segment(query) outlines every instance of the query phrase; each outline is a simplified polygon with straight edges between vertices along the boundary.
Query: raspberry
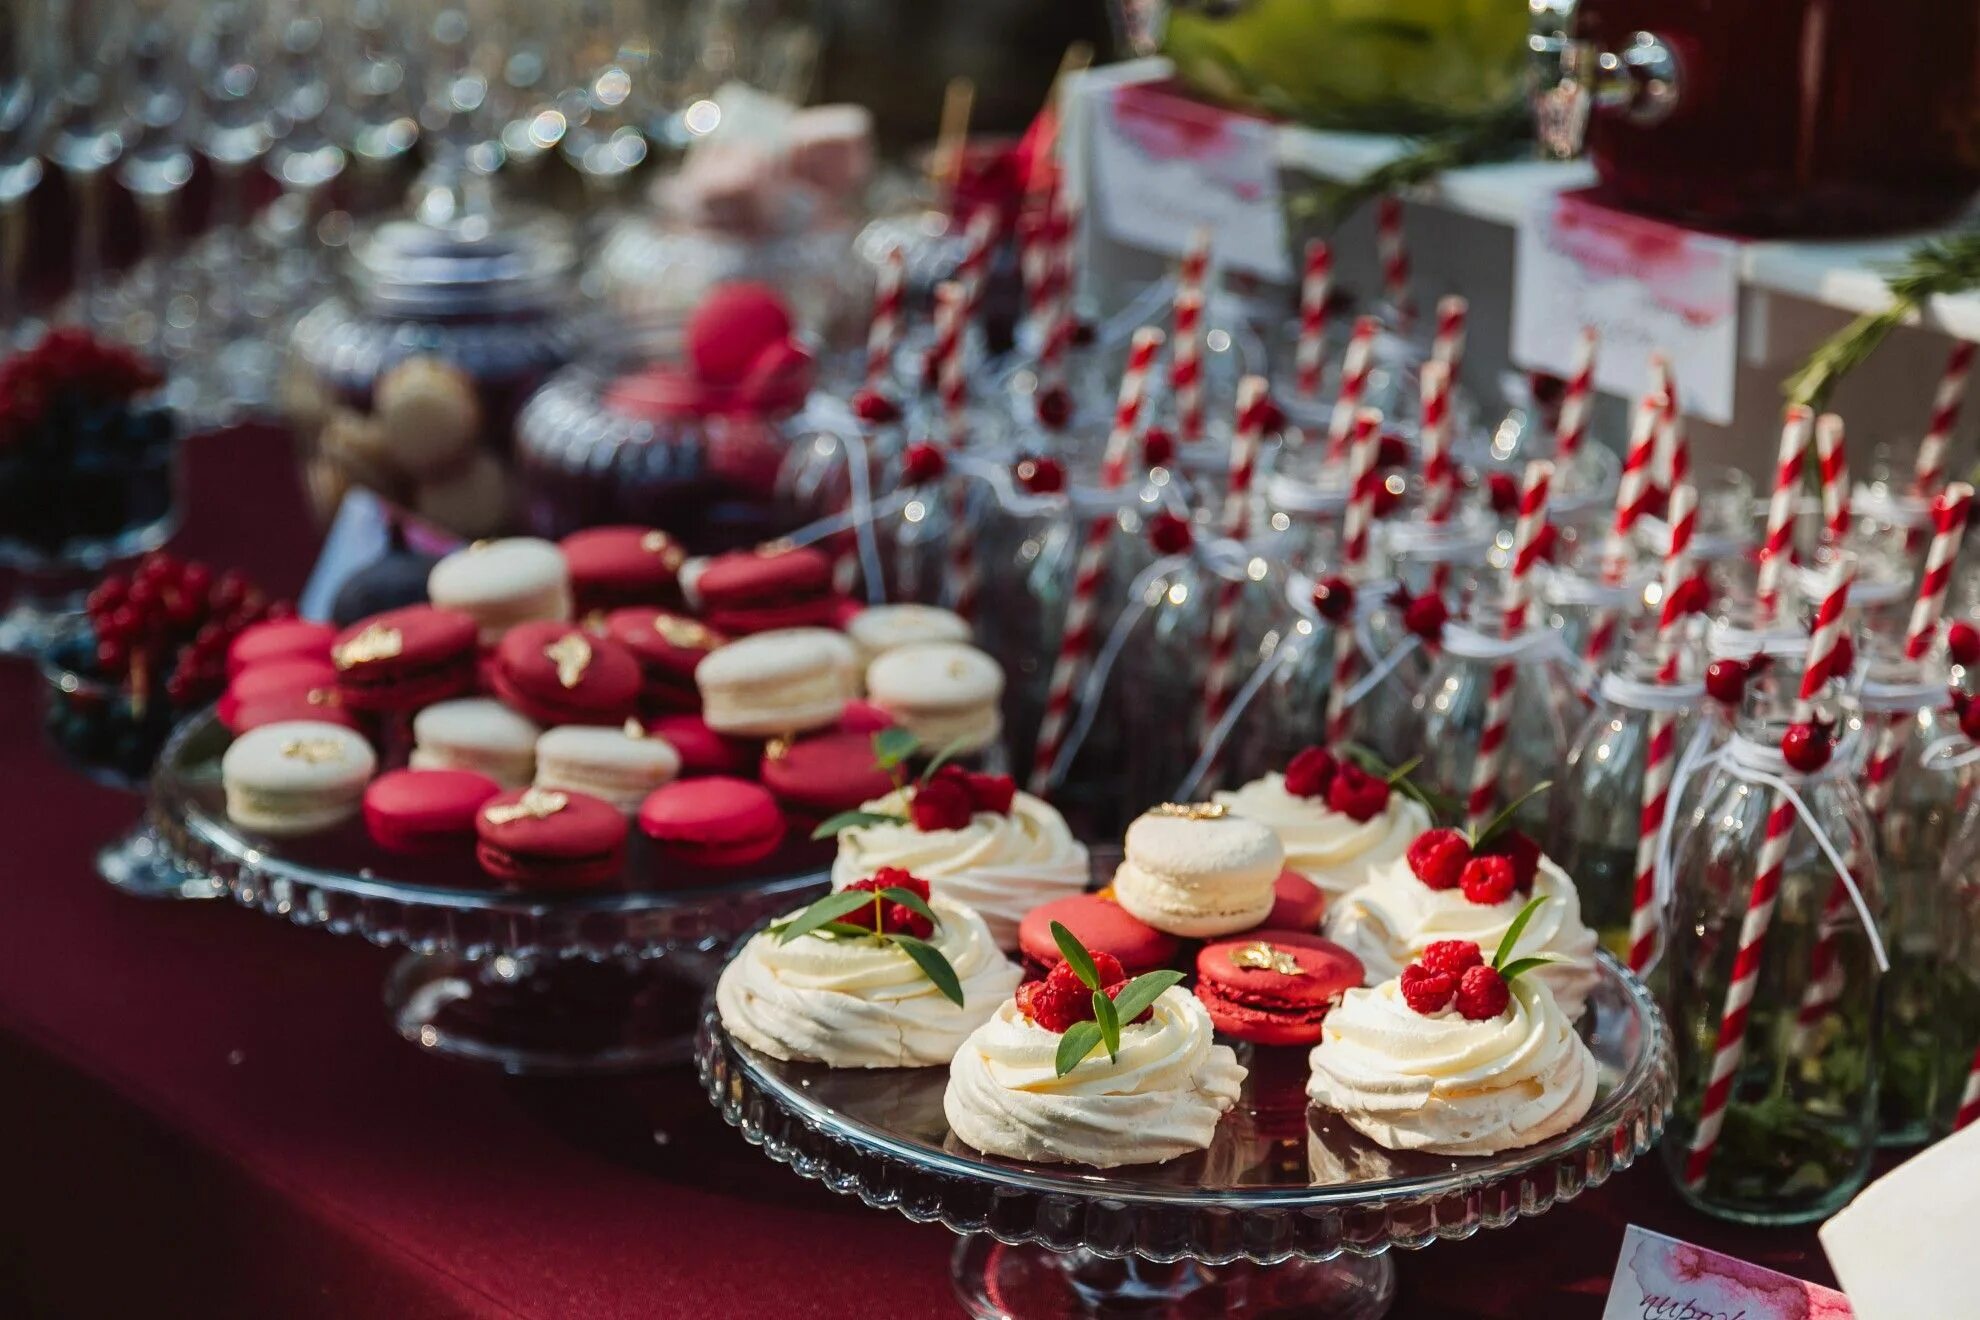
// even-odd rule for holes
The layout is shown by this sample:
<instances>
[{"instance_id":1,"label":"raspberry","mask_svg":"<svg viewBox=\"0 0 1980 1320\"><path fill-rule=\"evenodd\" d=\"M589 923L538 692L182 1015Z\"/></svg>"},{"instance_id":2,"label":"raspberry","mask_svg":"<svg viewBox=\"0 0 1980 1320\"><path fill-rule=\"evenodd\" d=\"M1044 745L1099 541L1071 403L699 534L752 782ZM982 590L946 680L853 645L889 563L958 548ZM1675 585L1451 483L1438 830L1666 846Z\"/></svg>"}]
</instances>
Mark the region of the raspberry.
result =
<instances>
[{"instance_id":1,"label":"raspberry","mask_svg":"<svg viewBox=\"0 0 1980 1320\"><path fill-rule=\"evenodd\" d=\"M1283 410L1272 398L1268 396L1260 400L1261 428L1263 434L1272 435L1280 434L1286 429L1287 419Z\"/></svg>"},{"instance_id":2,"label":"raspberry","mask_svg":"<svg viewBox=\"0 0 1980 1320\"><path fill-rule=\"evenodd\" d=\"M1474 858L1464 866L1460 879L1460 886L1466 899L1475 904L1491 905L1503 902L1514 893L1517 885L1513 863L1505 857L1488 856Z\"/></svg>"},{"instance_id":3,"label":"raspberry","mask_svg":"<svg viewBox=\"0 0 1980 1320\"><path fill-rule=\"evenodd\" d=\"M1062 1033L1078 1022L1090 1019L1092 1015L1090 992L1064 963L1053 968L1045 978L1022 985L1017 994L1017 1007L1035 1024L1047 1030Z\"/></svg>"},{"instance_id":4,"label":"raspberry","mask_svg":"<svg viewBox=\"0 0 1980 1320\"><path fill-rule=\"evenodd\" d=\"M1353 765L1340 765L1327 792L1327 802L1330 809L1347 815L1359 822L1365 822L1380 814L1386 809L1390 794L1389 786L1383 779L1370 775Z\"/></svg>"},{"instance_id":5,"label":"raspberry","mask_svg":"<svg viewBox=\"0 0 1980 1320\"><path fill-rule=\"evenodd\" d=\"M1339 623L1351 617L1355 603L1355 588L1346 578L1335 575L1322 580L1315 585L1312 598L1317 611L1330 622Z\"/></svg>"},{"instance_id":6,"label":"raspberry","mask_svg":"<svg viewBox=\"0 0 1980 1320\"><path fill-rule=\"evenodd\" d=\"M1376 467L1383 469L1408 466L1411 461L1411 452L1405 440L1396 432L1385 432L1379 436L1376 460Z\"/></svg>"},{"instance_id":7,"label":"raspberry","mask_svg":"<svg viewBox=\"0 0 1980 1320\"><path fill-rule=\"evenodd\" d=\"M1459 981L1456 996L1458 1012L1467 1020L1478 1021L1494 1018L1504 1012L1511 998L1507 982L1496 969L1481 964L1465 971Z\"/></svg>"},{"instance_id":8,"label":"raspberry","mask_svg":"<svg viewBox=\"0 0 1980 1320\"><path fill-rule=\"evenodd\" d=\"M1725 706L1736 708L1742 701L1749 672L1747 665L1736 659L1713 660L1705 669L1704 684L1707 694L1715 701Z\"/></svg>"},{"instance_id":9,"label":"raspberry","mask_svg":"<svg viewBox=\"0 0 1980 1320\"><path fill-rule=\"evenodd\" d=\"M1441 641L1442 631L1449 618L1449 610L1442 598L1433 593L1425 593L1408 601L1403 610L1403 624L1409 632L1422 640L1435 643Z\"/></svg>"},{"instance_id":10,"label":"raspberry","mask_svg":"<svg viewBox=\"0 0 1980 1320\"><path fill-rule=\"evenodd\" d=\"M1174 457L1176 446L1175 440L1167 430L1158 426L1150 426L1144 434L1142 444L1144 463L1149 468L1166 466Z\"/></svg>"},{"instance_id":11,"label":"raspberry","mask_svg":"<svg viewBox=\"0 0 1980 1320\"><path fill-rule=\"evenodd\" d=\"M1980 660L1980 630L1971 623L1961 621L1952 623L1947 632L1947 644L1950 657L1956 663L1964 667L1970 667Z\"/></svg>"},{"instance_id":12,"label":"raspberry","mask_svg":"<svg viewBox=\"0 0 1980 1320\"><path fill-rule=\"evenodd\" d=\"M1095 952L1090 954L1102 987L1112 991L1127 980L1124 968L1116 956L1105 952Z\"/></svg>"},{"instance_id":13,"label":"raspberry","mask_svg":"<svg viewBox=\"0 0 1980 1320\"><path fill-rule=\"evenodd\" d=\"M930 895L930 885L902 868L886 867L877 870L872 877L850 883L844 889L865 892L876 892L888 888L906 889L926 901ZM932 933L933 925L927 918L899 903L888 902L880 905L881 932L893 934L906 934L925 939ZM840 919L843 923L873 930L874 906L869 905L855 910Z\"/></svg>"},{"instance_id":14,"label":"raspberry","mask_svg":"<svg viewBox=\"0 0 1980 1320\"><path fill-rule=\"evenodd\" d=\"M1400 477L1393 475L1376 483L1371 510L1371 516L1377 519L1385 518L1397 508L1401 502L1403 482Z\"/></svg>"},{"instance_id":15,"label":"raspberry","mask_svg":"<svg viewBox=\"0 0 1980 1320\"><path fill-rule=\"evenodd\" d=\"M1159 554L1166 555L1180 554L1188 550L1193 541L1193 533L1188 521L1179 515L1165 511L1154 514L1149 523L1150 542Z\"/></svg>"},{"instance_id":16,"label":"raspberry","mask_svg":"<svg viewBox=\"0 0 1980 1320\"><path fill-rule=\"evenodd\" d=\"M1782 737L1781 746L1782 755L1791 768L1801 773L1812 774L1822 769L1829 761L1832 751L1832 742L1827 729L1809 723L1797 723L1789 726Z\"/></svg>"},{"instance_id":17,"label":"raspberry","mask_svg":"<svg viewBox=\"0 0 1980 1320\"><path fill-rule=\"evenodd\" d=\"M1542 853L1539 843L1521 830L1510 829L1490 840L1479 851L1479 855L1501 857L1510 861L1514 870L1516 888L1522 892L1530 891L1537 876Z\"/></svg>"},{"instance_id":18,"label":"raspberry","mask_svg":"<svg viewBox=\"0 0 1980 1320\"><path fill-rule=\"evenodd\" d=\"M1326 749L1318 746L1304 748L1290 760L1284 773L1285 788L1290 795L1305 797L1325 797L1338 769L1336 758Z\"/></svg>"},{"instance_id":19,"label":"raspberry","mask_svg":"<svg viewBox=\"0 0 1980 1320\"><path fill-rule=\"evenodd\" d=\"M1405 856L1412 871L1428 888L1441 891L1456 888L1471 857L1469 844L1461 833L1454 829L1432 829L1419 836L1409 846Z\"/></svg>"},{"instance_id":20,"label":"raspberry","mask_svg":"<svg viewBox=\"0 0 1980 1320\"><path fill-rule=\"evenodd\" d=\"M1848 679L1855 667L1855 654L1853 640L1847 633L1842 633L1836 639L1829 666L1824 677L1826 681L1838 681Z\"/></svg>"},{"instance_id":21,"label":"raspberry","mask_svg":"<svg viewBox=\"0 0 1980 1320\"><path fill-rule=\"evenodd\" d=\"M973 797L965 783L939 773L915 790L909 805L911 818L917 829L926 832L963 829L969 825L975 809Z\"/></svg>"},{"instance_id":22,"label":"raspberry","mask_svg":"<svg viewBox=\"0 0 1980 1320\"><path fill-rule=\"evenodd\" d=\"M1509 517L1517 512L1519 499L1519 485L1510 474L1494 472L1487 476L1487 487L1489 504L1493 513L1501 517Z\"/></svg>"},{"instance_id":23,"label":"raspberry","mask_svg":"<svg viewBox=\"0 0 1980 1320\"><path fill-rule=\"evenodd\" d=\"M1447 972L1434 971L1420 965L1412 964L1404 969L1400 977L1400 989L1407 1006L1426 1017L1440 1012L1449 1005L1458 987L1458 980Z\"/></svg>"},{"instance_id":24,"label":"raspberry","mask_svg":"<svg viewBox=\"0 0 1980 1320\"><path fill-rule=\"evenodd\" d=\"M902 414L900 406L885 394L875 389L860 389L851 400L852 411L858 419L870 425L884 425L898 420Z\"/></svg>"},{"instance_id":25,"label":"raspberry","mask_svg":"<svg viewBox=\"0 0 1980 1320\"><path fill-rule=\"evenodd\" d=\"M908 486L924 485L940 479L946 471L946 457L939 447L927 442L918 442L907 447L903 454L901 483Z\"/></svg>"},{"instance_id":26,"label":"raspberry","mask_svg":"<svg viewBox=\"0 0 1980 1320\"><path fill-rule=\"evenodd\" d=\"M1036 414L1041 425L1051 430L1061 430L1067 425L1072 412L1072 402L1070 394L1063 386L1052 386L1041 392L1036 398Z\"/></svg>"},{"instance_id":27,"label":"raspberry","mask_svg":"<svg viewBox=\"0 0 1980 1320\"><path fill-rule=\"evenodd\" d=\"M1065 475L1063 466L1058 460L1047 457L1028 457L1015 464L1014 475L1019 486L1030 494L1048 494L1060 491L1065 487Z\"/></svg>"},{"instance_id":28,"label":"raspberry","mask_svg":"<svg viewBox=\"0 0 1980 1320\"><path fill-rule=\"evenodd\" d=\"M963 777L976 810L1003 815L1010 814L1016 792L1015 782L1012 776L966 772Z\"/></svg>"},{"instance_id":29,"label":"raspberry","mask_svg":"<svg viewBox=\"0 0 1980 1320\"><path fill-rule=\"evenodd\" d=\"M1461 977L1468 969L1481 965L1483 961L1482 952L1477 944L1464 940L1435 941L1426 947L1418 961L1428 970L1447 974L1453 977Z\"/></svg>"},{"instance_id":30,"label":"raspberry","mask_svg":"<svg viewBox=\"0 0 1980 1320\"><path fill-rule=\"evenodd\" d=\"M1961 732L1970 739L1980 742L1980 701L1968 701L1960 712L1959 725Z\"/></svg>"}]
</instances>

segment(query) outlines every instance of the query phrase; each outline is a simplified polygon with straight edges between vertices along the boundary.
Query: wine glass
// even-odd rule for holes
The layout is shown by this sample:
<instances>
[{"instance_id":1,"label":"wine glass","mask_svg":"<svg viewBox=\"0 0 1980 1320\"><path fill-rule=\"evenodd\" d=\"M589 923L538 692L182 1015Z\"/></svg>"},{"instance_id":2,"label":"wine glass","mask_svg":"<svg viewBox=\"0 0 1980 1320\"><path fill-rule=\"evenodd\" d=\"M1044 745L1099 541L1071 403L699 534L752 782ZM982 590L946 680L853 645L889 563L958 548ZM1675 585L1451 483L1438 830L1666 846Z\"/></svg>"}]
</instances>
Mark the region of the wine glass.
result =
<instances>
[{"instance_id":1,"label":"wine glass","mask_svg":"<svg viewBox=\"0 0 1980 1320\"><path fill-rule=\"evenodd\" d=\"M390 183L419 140L420 132L408 55L410 48L406 29L392 0L347 0L342 22L349 32L350 55L340 88L359 185L357 204L366 210L397 199Z\"/></svg>"},{"instance_id":2,"label":"wine glass","mask_svg":"<svg viewBox=\"0 0 1980 1320\"><path fill-rule=\"evenodd\" d=\"M116 174L139 208L146 259L125 286L120 317L124 339L169 357L188 353L198 303L179 286L181 223L177 202L195 172L189 120L190 69L185 56L189 5L181 0L134 0L135 20L122 96L131 131Z\"/></svg>"},{"instance_id":3,"label":"wine glass","mask_svg":"<svg viewBox=\"0 0 1980 1320\"><path fill-rule=\"evenodd\" d=\"M625 179L645 161L649 150L641 86L652 74L654 46L646 33L642 6L609 0L581 0L570 22L573 39L570 53L573 82L560 101L566 126L559 147L565 158L580 175L595 202L603 206L616 197Z\"/></svg>"},{"instance_id":4,"label":"wine glass","mask_svg":"<svg viewBox=\"0 0 1980 1320\"><path fill-rule=\"evenodd\" d=\"M28 330L22 286L22 267L26 244L25 200L39 183L43 173L40 151L49 114L51 94L44 11L38 4L15 1L0 7L0 352Z\"/></svg>"},{"instance_id":5,"label":"wine glass","mask_svg":"<svg viewBox=\"0 0 1980 1320\"><path fill-rule=\"evenodd\" d=\"M47 0L48 49L56 64L55 122L47 153L67 179L77 201L72 276L75 312L87 325L100 323L103 264L102 246L109 174L124 152L128 122L120 87L139 10L123 0Z\"/></svg>"},{"instance_id":6,"label":"wine glass","mask_svg":"<svg viewBox=\"0 0 1980 1320\"><path fill-rule=\"evenodd\" d=\"M318 6L309 0L272 0L269 6L270 96L276 131L264 165L283 193L272 209L270 229L279 244L278 254L269 271L272 303L291 312L312 303L325 277L322 249L315 238L322 198L347 168L352 127L346 103L333 92L332 77L349 63L351 26L327 23Z\"/></svg>"}]
</instances>

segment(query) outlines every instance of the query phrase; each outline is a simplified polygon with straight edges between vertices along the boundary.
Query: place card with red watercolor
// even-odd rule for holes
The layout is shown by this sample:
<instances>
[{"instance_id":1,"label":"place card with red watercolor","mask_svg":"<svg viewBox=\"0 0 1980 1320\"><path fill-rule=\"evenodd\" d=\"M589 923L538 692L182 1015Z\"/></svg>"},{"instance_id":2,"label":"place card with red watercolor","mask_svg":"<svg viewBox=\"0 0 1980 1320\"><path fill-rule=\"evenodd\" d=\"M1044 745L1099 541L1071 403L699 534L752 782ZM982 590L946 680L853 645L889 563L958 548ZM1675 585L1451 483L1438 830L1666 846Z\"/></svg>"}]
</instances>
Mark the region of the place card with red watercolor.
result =
<instances>
[{"instance_id":1,"label":"place card with red watercolor","mask_svg":"<svg viewBox=\"0 0 1980 1320\"><path fill-rule=\"evenodd\" d=\"M1846 1297L1837 1291L1631 1225L1627 1230L1603 1320L1849 1320L1854 1315Z\"/></svg>"}]
</instances>

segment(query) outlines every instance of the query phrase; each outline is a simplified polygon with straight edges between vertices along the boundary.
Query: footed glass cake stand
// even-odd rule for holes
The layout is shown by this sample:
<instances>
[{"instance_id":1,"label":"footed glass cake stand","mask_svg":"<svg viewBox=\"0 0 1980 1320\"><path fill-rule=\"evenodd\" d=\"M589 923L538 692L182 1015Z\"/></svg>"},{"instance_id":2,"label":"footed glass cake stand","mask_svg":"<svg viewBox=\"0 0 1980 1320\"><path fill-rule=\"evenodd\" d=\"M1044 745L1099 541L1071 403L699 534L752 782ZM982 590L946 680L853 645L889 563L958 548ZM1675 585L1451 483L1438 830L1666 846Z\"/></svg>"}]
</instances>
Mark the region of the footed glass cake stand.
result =
<instances>
[{"instance_id":1,"label":"footed glass cake stand","mask_svg":"<svg viewBox=\"0 0 1980 1320\"><path fill-rule=\"evenodd\" d=\"M188 875L208 877L242 904L295 923L408 951L388 975L384 995L392 1021L403 1038L432 1052L496 1065L512 1073L557 1074L629 1071L681 1061L691 1050L698 1006L726 950L743 931L802 904L828 885L814 847L789 851L750 869L686 875L650 852L635 829L623 874L610 885L565 893L497 889L464 843L454 855L408 858L379 850L358 819L302 838L276 839L241 830L226 816L219 764L231 736L209 713L181 726L162 753L152 779L149 824L168 863Z\"/></svg>"},{"instance_id":2,"label":"footed glass cake stand","mask_svg":"<svg viewBox=\"0 0 1980 1320\"><path fill-rule=\"evenodd\" d=\"M963 1236L952 1257L953 1284L967 1312L978 1318L1296 1316L1304 1320L1364 1320L1387 1313L1396 1287L1391 1249L1417 1249L1540 1214L1625 1168L1658 1139L1672 1101L1674 1062L1664 1021L1643 987L1605 955L1581 1030L1601 1068L1598 1100L1573 1130L1528 1148L1477 1158L1388 1152L1359 1136L1337 1116L1305 1103L1306 1049L1240 1047L1250 1071L1238 1106L1223 1118L1210 1150L1162 1164L1108 1169L1017 1163L973 1151L950 1133L942 1111L947 1069L843 1070L777 1061L744 1046L725 1031L712 1004L705 1006L696 1042L696 1061L712 1102L746 1139L801 1175L918 1221L940 1221Z\"/></svg>"}]
</instances>

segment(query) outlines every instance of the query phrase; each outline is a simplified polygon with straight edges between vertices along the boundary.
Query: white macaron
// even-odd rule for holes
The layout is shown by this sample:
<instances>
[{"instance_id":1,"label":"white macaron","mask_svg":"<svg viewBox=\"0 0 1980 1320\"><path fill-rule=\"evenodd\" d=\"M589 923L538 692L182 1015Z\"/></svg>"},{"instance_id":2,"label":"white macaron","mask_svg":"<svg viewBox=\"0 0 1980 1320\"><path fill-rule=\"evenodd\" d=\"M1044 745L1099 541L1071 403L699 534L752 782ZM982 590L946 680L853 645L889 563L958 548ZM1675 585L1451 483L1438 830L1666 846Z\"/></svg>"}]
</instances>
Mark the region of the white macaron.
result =
<instances>
[{"instance_id":1,"label":"white macaron","mask_svg":"<svg viewBox=\"0 0 1980 1320\"><path fill-rule=\"evenodd\" d=\"M879 655L866 672L867 698L915 736L923 751L968 754L993 746L1001 735L1001 702L1005 681L997 660L973 646L951 642L922 642L898 647Z\"/></svg>"},{"instance_id":2,"label":"white macaron","mask_svg":"<svg viewBox=\"0 0 1980 1320\"><path fill-rule=\"evenodd\" d=\"M377 766L375 752L362 736L343 726L320 721L296 720L262 725L236 738L222 757L221 769L228 817L238 826L260 834L282 837L305 835L327 829L355 815Z\"/></svg>"},{"instance_id":3,"label":"white macaron","mask_svg":"<svg viewBox=\"0 0 1980 1320\"><path fill-rule=\"evenodd\" d=\"M498 701L488 698L464 698L436 703L419 711L412 720L415 745L408 762L412 768L468 770L483 774L508 790L530 786L535 772L535 747L542 730L535 723Z\"/></svg>"},{"instance_id":4,"label":"white macaron","mask_svg":"<svg viewBox=\"0 0 1980 1320\"><path fill-rule=\"evenodd\" d=\"M1158 930L1187 938L1205 938L1254 928L1270 914L1275 900L1275 883L1285 861L1284 847L1272 829L1213 804L1163 805L1135 819L1124 838L1124 859L1113 878L1114 896L1125 911Z\"/></svg>"},{"instance_id":5,"label":"white macaron","mask_svg":"<svg viewBox=\"0 0 1980 1320\"><path fill-rule=\"evenodd\" d=\"M539 538L515 537L475 543L440 560L428 574L428 596L433 605L464 611L475 618L484 644L493 644L511 627L526 622L567 620L572 616L573 602L567 565L556 544Z\"/></svg>"},{"instance_id":6,"label":"white macaron","mask_svg":"<svg viewBox=\"0 0 1980 1320\"><path fill-rule=\"evenodd\" d=\"M935 642L967 643L973 640L970 625L955 612L938 607L914 603L872 605L853 616L845 625L847 634L858 648L863 669L887 651L915 644Z\"/></svg>"},{"instance_id":7,"label":"white macaron","mask_svg":"<svg viewBox=\"0 0 1980 1320\"><path fill-rule=\"evenodd\" d=\"M765 738L805 732L833 724L855 695L857 653L845 635L819 627L769 630L728 644L708 654L698 665L694 675L703 700L702 719L717 733Z\"/></svg>"},{"instance_id":8,"label":"white macaron","mask_svg":"<svg viewBox=\"0 0 1980 1320\"><path fill-rule=\"evenodd\" d=\"M545 731L536 743L536 788L581 792L610 803L628 815L635 814L649 793L673 781L681 771L681 757L666 740L647 734L637 721L630 721L622 728L594 726L562 726Z\"/></svg>"}]
</instances>

